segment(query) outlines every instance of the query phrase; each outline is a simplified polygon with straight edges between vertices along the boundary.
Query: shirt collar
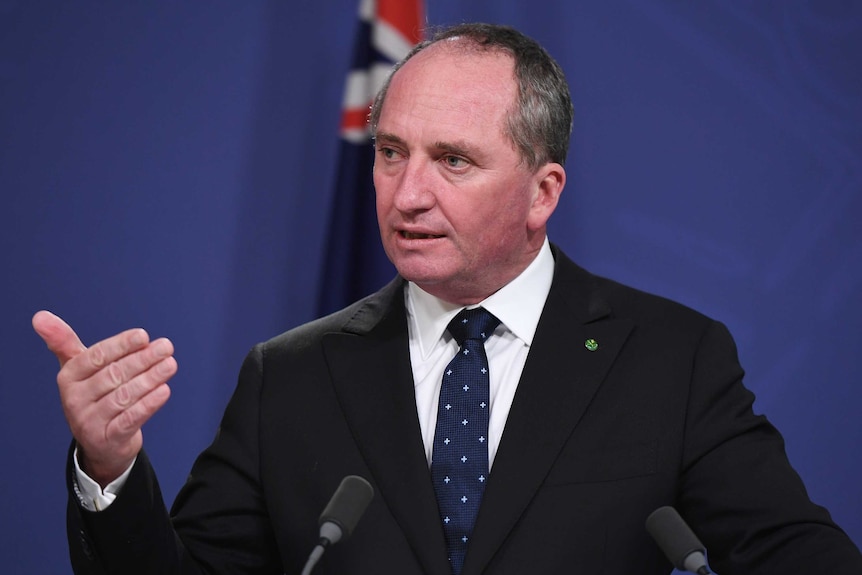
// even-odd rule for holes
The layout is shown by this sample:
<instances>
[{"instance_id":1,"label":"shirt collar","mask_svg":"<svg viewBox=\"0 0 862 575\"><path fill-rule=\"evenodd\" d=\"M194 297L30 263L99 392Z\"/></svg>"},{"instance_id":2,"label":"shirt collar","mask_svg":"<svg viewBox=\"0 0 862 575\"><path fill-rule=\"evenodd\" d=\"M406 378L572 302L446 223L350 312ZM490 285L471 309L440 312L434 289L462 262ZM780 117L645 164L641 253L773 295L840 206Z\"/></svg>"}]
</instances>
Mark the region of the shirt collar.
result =
<instances>
[{"instance_id":1,"label":"shirt collar","mask_svg":"<svg viewBox=\"0 0 862 575\"><path fill-rule=\"evenodd\" d=\"M537 256L522 273L499 290L475 306L470 307L482 306L499 319L504 326L527 345L531 345L541 313L550 290L554 271L554 261L547 236ZM428 293L412 282L408 282L406 293L406 304L412 333L416 335L423 359L427 357L441 338L451 320L464 307L449 303Z\"/></svg>"}]
</instances>

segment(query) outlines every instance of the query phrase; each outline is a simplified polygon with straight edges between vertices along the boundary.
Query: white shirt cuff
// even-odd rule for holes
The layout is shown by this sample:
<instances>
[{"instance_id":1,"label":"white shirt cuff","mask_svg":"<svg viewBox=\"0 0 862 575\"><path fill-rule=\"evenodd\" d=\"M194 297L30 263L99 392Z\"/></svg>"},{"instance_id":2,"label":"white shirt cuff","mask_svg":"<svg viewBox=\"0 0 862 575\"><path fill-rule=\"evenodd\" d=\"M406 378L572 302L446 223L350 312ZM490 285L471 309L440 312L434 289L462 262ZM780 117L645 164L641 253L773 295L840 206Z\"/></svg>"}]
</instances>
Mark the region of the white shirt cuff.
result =
<instances>
[{"instance_id":1,"label":"white shirt cuff","mask_svg":"<svg viewBox=\"0 0 862 575\"><path fill-rule=\"evenodd\" d=\"M136 460L117 478L111 482L102 490L99 484L81 470L78 460L78 451L76 446L73 456L73 461L75 472L73 480L73 487L81 505L89 511L102 511L108 508L114 501L124 485Z\"/></svg>"}]
</instances>

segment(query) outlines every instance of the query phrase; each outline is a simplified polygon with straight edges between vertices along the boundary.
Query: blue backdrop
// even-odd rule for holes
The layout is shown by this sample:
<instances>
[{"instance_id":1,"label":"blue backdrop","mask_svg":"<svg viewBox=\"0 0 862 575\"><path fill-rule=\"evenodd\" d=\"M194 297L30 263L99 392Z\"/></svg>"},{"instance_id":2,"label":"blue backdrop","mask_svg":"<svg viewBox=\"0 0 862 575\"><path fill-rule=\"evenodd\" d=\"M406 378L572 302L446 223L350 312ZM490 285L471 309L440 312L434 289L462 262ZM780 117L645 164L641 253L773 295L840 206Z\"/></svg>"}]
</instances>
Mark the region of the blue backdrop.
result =
<instances>
[{"instance_id":1,"label":"blue backdrop","mask_svg":"<svg viewBox=\"0 0 862 575\"><path fill-rule=\"evenodd\" d=\"M132 325L173 339L180 367L169 404L145 427L145 443L171 500L197 454L211 439L243 357L252 344L314 317L334 182L341 94L355 27L357 0L138 2L0 0L0 327L0 492L2 573L67 573L63 468L69 437L54 385L56 363L30 328L30 316L45 307L68 319L88 344ZM680 300L726 322L736 337L758 408L784 431L790 456L815 500L828 506L858 545L862 542L862 430L859 350L862 346L862 232L862 3L818 0L763 2L608 0L427 0L429 20L435 24L480 20L512 24L540 40L561 63L573 87L576 121L567 187L551 228L551 237L581 264L598 273Z\"/></svg>"}]
</instances>

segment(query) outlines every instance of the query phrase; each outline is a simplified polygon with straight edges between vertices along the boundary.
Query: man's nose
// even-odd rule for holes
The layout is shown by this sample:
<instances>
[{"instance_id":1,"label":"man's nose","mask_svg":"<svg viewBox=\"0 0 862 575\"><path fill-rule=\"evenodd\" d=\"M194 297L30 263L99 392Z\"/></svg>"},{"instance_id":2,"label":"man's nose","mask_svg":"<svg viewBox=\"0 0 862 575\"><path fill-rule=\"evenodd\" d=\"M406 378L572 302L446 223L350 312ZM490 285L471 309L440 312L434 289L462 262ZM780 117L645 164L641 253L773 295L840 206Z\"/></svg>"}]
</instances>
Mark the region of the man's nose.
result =
<instances>
[{"instance_id":1,"label":"man's nose","mask_svg":"<svg viewBox=\"0 0 862 575\"><path fill-rule=\"evenodd\" d=\"M430 162L411 158L407 163L394 193L394 204L397 210L404 212L421 211L430 209L436 201L434 190L435 180L433 166Z\"/></svg>"}]
</instances>

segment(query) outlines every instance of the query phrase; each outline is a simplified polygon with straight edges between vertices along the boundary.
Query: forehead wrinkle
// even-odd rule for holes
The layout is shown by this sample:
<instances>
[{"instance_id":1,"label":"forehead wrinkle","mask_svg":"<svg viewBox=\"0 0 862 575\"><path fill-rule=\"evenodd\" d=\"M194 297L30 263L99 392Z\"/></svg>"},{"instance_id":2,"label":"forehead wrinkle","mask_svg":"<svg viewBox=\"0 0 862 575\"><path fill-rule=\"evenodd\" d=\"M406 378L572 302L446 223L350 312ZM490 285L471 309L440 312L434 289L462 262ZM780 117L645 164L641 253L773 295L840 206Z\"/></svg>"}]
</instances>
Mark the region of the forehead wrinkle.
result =
<instances>
[{"instance_id":1,"label":"forehead wrinkle","mask_svg":"<svg viewBox=\"0 0 862 575\"><path fill-rule=\"evenodd\" d=\"M476 158L485 152L483 140L471 141L475 132L483 132L486 136L490 130L501 135L513 150L517 148L507 129L507 120L517 100L517 86L514 76L514 63L512 57L504 52L481 50L459 41L446 46L433 45L409 61L393 76L388 95L382 107L378 127L401 133L403 129L409 130L419 125L423 127L425 142L413 141L413 134L406 139L391 132L378 131L377 139L406 147L419 145L429 151L442 151ZM479 93L474 90L462 89L465 73L469 76L477 74L487 87ZM489 68L501 67L505 72L501 74L486 72ZM428 126L420 123L427 115L434 119Z\"/></svg>"}]
</instances>

